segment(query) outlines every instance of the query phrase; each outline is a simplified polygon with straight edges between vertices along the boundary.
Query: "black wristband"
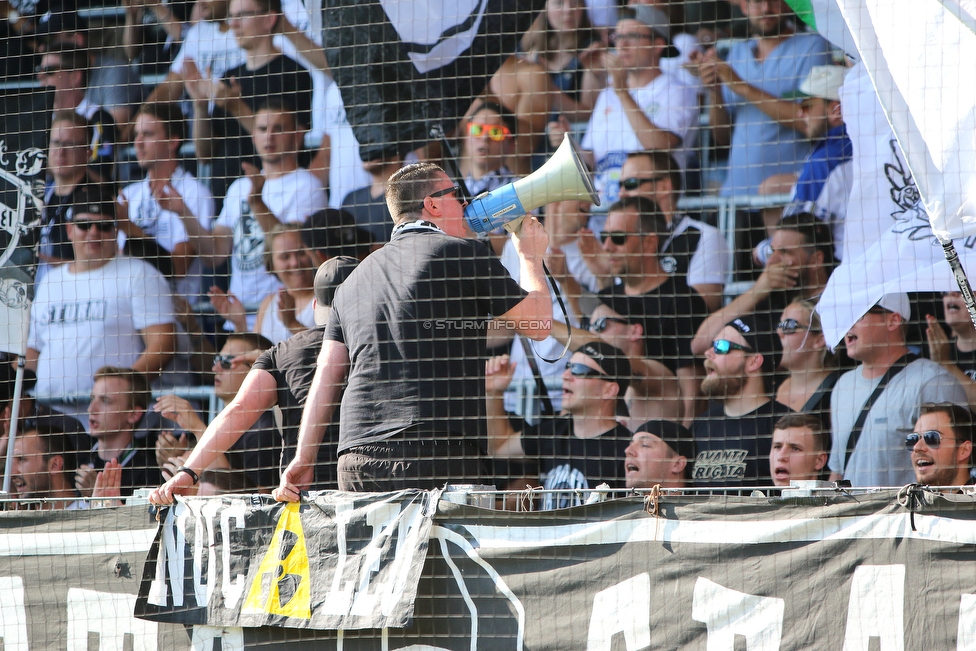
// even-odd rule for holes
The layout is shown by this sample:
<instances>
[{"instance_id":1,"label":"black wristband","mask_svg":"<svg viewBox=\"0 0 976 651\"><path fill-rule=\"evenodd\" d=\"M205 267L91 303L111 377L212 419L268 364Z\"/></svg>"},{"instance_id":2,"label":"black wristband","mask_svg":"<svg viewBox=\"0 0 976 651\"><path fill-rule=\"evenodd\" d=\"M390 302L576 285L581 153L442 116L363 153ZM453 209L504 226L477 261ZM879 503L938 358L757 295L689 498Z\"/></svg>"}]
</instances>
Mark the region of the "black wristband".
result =
<instances>
[{"instance_id":1,"label":"black wristband","mask_svg":"<svg viewBox=\"0 0 976 651\"><path fill-rule=\"evenodd\" d=\"M200 478L198 474L190 468L186 466L182 466L177 469L177 473L182 472L188 474L192 479L194 485L199 483Z\"/></svg>"}]
</instances>

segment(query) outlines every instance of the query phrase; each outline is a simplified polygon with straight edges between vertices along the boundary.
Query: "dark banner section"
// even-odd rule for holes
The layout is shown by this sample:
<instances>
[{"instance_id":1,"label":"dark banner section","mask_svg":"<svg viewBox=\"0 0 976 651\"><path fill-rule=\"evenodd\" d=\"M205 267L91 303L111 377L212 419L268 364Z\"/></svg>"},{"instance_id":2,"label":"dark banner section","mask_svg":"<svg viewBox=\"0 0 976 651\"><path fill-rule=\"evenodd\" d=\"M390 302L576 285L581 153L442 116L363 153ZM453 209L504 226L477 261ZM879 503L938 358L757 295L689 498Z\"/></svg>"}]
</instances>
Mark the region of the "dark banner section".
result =
<instances>
[{"instance_id":1,"label":"dark banner section","mask_svg":"<svg viewBox=\"0 0 976 651\"><path fill-rule=\"evenodd\" d=\"M225 627L251 627L270 626L319 629L369 629L406 626L410 622L439 492L404 491L384 494L320 493L300 505L276 503L269 497L188 498L166 512L150 552L135 614L152 620Z\"/></svg>"},{"instance_id":2,"label":"dark banner section","mask_svg":"<svg viewBox=\"0 0 976 651\"><path fill-rule=\"evenodd\" d=\"M145 506L74 511L17 511L0 513L0 636L3 649L20 651L50 649L186 650L190 643L190 632L186 627L162 624L136 619L133 613L146 555L158 527Z\"/></svg>"},{"instance_id":3,"label":"dark banner section","mask_svg":"<svg viewBox=\"0 0 976 651\"><path fill-rule=\"evenodd\" d=\"M329 0L325 13L324 44L331 71L341 91L347 118L360 144L362 159L369 160L405 154L429 141L428 131L432 124L441 124L446 132L454 128L475 96L482 93L490 78L506 58L515 53L518 40L544 5L544 0Z\"/></svg>"},{"instance_id":4,"label":"dark banner section","mask_svg":"<svg viewBox=\"0 0 976 651\"><path fill-rule=\"evenodd\" d=\"M399 649L495 650L637 649L734 650L845 649L849 651L976 648L976 504L971 496L919 495L909 512L892 492L791 500L759 498L667 498L659 503L659 516L650 515L641 499L625 499L555 512L514 514L437 502L436 494L414 492L385 495L323 494L301 507L272 504L265 498L192 499L172 511L158 527L140 507L83 512L7 513L0 515L0 636L6 649L114 649L153 650L280 649L284 651L393 651Z\"/></svg>"}]
</instances>

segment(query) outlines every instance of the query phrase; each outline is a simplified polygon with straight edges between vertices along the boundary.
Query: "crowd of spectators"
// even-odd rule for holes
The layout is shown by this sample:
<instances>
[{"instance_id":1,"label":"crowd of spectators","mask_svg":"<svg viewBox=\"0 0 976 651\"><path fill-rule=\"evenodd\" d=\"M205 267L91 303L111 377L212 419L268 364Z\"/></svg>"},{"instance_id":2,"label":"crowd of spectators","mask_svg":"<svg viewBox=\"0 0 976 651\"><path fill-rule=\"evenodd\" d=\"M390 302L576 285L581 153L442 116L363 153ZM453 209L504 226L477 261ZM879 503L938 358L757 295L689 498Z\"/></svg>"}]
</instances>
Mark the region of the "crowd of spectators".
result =
<instances>
[{"instance_id":1,"label":"crowd of spectators","mask_svg":"<svg viewBox=\"0 0 976 651\"><path fill-rule=\"evenodd\" d=\"M548 0L511 58L495 73L450 137L458 157L441 144L364 162L337 86L331 80L314 9L298 0L124 1L120 33L84 20L74 6L6 2L8 48L36 63L35 84L25 104L4 110L7 149L34 147L47 151L39 257L26 364L34 380L14 452L14 493L25 499L45 497L64 508L85 508L85 497L121 497L179 479L179 493L204 480L208 490L272 490L296 451L299 424L335 288L363 258L387 249L357 272L358 300L391 293L410 254L388 245L395 232L388 185L405 165L436 158L464 185L428 195L442 204L491 191L537 169L567 132L577 139L601 201L555 201L538 211L547 236L553 319L547 340L489 336L490 349L461 362L488 408L479 454L492 461L496 486L544 486L546 508L572 504L576 490L597 487L751 487L827 478L864 486L940 480L967 484L972 422L964 417L976 395L976 332L959 295L886 295L854 326L837 352L827 349L816 303L842 253L852 153L840 99L848 63L823 38L805 29L783 0L606 1ZM774 188L789 188L789 206L736 215L734 234L720 231L712 213L682 210L682 199L700 193L754 197ZM480 243L517 284L525 271L517 238L500 228ZM336 486L336 427L328 427L315 486ZM178 397L172 388L210 387L226 410L209 425L197 392ZM350 376L350 386L378 403L402 393ZM378 312L375 335L417 315ZM725 292L734 272L755 281L735 297ZM27 76L10 54L4 55L9 80ZM367 377L395 383L388 370L366 364ZM1 394L3 433L9 429L9 398ZM527 391L539 414L514 400Z\"/></svg>"}]
</instances>

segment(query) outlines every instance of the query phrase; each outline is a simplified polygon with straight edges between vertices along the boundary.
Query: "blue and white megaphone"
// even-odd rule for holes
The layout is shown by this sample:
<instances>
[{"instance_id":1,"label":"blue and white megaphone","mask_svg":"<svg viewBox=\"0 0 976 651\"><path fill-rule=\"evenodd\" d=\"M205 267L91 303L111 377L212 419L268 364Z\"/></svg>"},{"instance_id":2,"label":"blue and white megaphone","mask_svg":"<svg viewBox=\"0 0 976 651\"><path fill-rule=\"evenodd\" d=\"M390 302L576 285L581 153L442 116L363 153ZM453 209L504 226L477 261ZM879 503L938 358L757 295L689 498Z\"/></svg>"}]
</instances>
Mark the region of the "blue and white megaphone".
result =
<instances>
[{"instance_id":1,"label":"blue and white megaphone","mask_svg":"<svg viewBox=\"0 0 976 651\"><path fill-rule=\"evenodd\" d=\"M575 199L588 200L599 206L600 201L587 170L572 139L566 133L562 143L553 155L540 169L528 176L474 198L464 211L465 219L475 233L487 233L522 217L535 208L551 203ZM505 227L511 231L517 230L518 224Z\"/></svg>"}]
</instances>

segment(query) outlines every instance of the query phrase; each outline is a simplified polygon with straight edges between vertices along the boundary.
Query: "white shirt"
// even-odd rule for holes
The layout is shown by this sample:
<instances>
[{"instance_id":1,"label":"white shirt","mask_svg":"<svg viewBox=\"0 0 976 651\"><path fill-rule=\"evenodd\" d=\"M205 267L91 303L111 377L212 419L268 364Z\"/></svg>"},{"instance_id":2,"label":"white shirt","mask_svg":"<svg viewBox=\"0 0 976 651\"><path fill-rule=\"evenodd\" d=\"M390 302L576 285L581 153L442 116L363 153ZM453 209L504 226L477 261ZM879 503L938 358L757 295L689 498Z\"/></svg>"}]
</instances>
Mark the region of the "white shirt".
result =
<instances>
[{"instance_id":1,"label":"white shirt","mask_svg":"<svg viewBox=\"0 0 976 651\"><path fill-rule=\"evenodd\" d=\"M51 269L39 286L32 308L28 346L39 351L36 391L40 395L60 396L92 390L94 371L103 366L131 367L146 348L140 331L152 326L175 322L170 290L163 276L145 261L118 255L100 269L73 274L68 263Z\"/></svg>"},{"instance_id":2,"label":"white shirt","mask_svg":"<svg viewBox=\"0 0 976 651\"><path fill-rule=\"evenodd\" d=\"M619 193L620 169L628 153L645 149L626 116L619 98L612 88L606 88L599 94L581 145L583 149L593 151L596 166L595 185L607 205L617 200ZM672 75L664 73L643 87L629 92L649 120L657 127L672 133L680 138L682 144L671 152L682 169L686 167L697 139L697 130L700 110L697 89L682 83Z\"/></svg>"},{"instance_id":3,"label":"white shirt","mask_svg":"<svg viewBox=\"0 0 976 651\"><path fill-rule=\"evenodd\" d=\"M239 178L229 187L222 211L215 225L230 229L233 234L233 248L231 258L231 271L230 292L237 296L247 307L256 309L265 296L275 291L281 286L277 278L267 271L263 261L265 235L256 218L252 215L248 200L251 184L247 178ZM327 207L324 189L318 179L306 169L299 169L293 172L266 181L262 190L262 199L274 216L283 223L302 223L310 214ZM248 328L253 330L255 315L248 315Z\"/></svg>"},{"instance_id":4,"label":"white shirt","mask_svg":"<svg viewBox=\"0 0 976 651\"><path fill-rule=\"evenodd\" d=\"M128 203L129 220L171 254L177 245L190 240L180 216L170 211L163 210L153 195L148 178L127 186L120 192ZM214 217L214 201L209 189L181 167L177 167L169 181L181 198L203 228L209 231ZM203 266L199 259L195 259L187 275L176 282L175 293L193 302L199 296ZM119 233L119 247L125 246L125 234Z\"/></svg>"},{"instance_id":5,"label":"white shirt","mask_svg":"<svg viewBox=\"0 0 976 651\"><path fill-rule=\"evenodd\" d=\"M371 184L371 178L364 168L360 156L360 146L347 119L342 97L337 84L333 82L326 91L326 106L325 133L330 139L329 196L329 207L340 209L344 198L351 192Z\"/></svg>"}]
</instances>

